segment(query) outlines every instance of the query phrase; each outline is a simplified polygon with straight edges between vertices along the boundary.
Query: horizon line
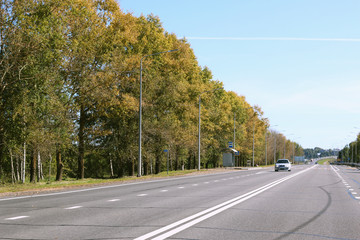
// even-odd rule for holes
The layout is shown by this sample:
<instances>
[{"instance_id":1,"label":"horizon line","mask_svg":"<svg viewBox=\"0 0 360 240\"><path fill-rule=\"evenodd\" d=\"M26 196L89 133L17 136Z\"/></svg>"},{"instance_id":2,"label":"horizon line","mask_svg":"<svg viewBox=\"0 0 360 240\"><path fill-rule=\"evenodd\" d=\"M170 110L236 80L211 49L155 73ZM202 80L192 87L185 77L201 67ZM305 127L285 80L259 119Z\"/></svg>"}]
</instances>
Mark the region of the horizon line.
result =
<instances>
[{"instance_id":1,"label":"horizon line","mask_svg":"<svg viewBox=\"0 0 360 240\"><path fill-rule=\"evenodd\" d=\"M186 37L184 36L183 38L191 40L223 40L244 41L253 41L251 40L260 41L327 41L346 42L360 42L360 38L305 38L285 37L190 37Z\"/></svg>"}]
</instances>

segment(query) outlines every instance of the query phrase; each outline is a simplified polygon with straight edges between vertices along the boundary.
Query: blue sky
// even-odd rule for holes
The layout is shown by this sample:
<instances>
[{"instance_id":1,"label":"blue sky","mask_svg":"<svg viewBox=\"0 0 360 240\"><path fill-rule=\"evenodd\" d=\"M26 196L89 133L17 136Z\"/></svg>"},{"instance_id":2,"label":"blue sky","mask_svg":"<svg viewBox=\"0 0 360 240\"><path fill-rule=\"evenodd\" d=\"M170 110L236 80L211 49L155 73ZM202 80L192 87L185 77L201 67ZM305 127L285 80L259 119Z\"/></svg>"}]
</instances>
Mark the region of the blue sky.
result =
<instances>
[{"instance_id":1,"label":"blue sky","mask_svg":"<svg viewBox=\"0 0 360 240\"><path fill-rule=\"evenodd\" d=\"M118 0L123 11L132 13L136 16L152 14L159 16L167 32L174 33L180 38L185 37L191 45L201 66L207 66L212 70L214 78L223 82L226 90L232 91L244 96L251 105L259 105L275 130L279 131L290 139L299 143L305 148L321 147L326 148L340 148L356 138L360 128L360 0L225 0L220 1L200 0Z\"/></svg>"}]
</instances>

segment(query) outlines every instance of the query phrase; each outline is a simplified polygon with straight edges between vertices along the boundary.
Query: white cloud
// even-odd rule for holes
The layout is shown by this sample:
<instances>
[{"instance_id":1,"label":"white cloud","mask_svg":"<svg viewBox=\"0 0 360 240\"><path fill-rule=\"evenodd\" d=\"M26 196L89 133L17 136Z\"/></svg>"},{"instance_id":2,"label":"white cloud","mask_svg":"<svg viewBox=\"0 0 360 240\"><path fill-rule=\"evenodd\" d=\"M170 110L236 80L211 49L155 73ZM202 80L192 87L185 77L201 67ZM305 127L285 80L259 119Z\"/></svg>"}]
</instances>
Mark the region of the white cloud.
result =
<instances>
[{"instance_id":1,"label":"white cloud","mask_svg":"<svg viewBox=\"0 0 360 240\"><path fill-rule=\"evenodd\" d=\"M360 42L360 39L356 38L305 38L285 37L185 37L186 39L193 40L223 40L244 41L327 41L346 42Z\"/></svg>"}]
</instances>

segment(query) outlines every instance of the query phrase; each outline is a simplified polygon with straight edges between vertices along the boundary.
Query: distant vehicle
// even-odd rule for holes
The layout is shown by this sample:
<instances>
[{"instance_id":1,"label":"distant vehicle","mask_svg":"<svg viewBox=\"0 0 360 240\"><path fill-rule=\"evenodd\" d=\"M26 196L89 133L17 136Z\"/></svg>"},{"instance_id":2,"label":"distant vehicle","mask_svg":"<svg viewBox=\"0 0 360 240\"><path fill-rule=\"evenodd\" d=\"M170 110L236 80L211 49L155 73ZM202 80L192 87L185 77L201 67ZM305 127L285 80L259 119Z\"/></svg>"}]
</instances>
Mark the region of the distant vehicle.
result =
<instances>
[{"instance_id":1,"label":"distant vehicle","mask_svg":"<svg viewBox=\"0 0 360 240\"><path fill-rule=\"evenodd\" d=\"M287 159L281 159L277 160L277 161L275 165L275 171L282 170L292 171L291 170L291 162Z\"/></svg>"}]
</instances>

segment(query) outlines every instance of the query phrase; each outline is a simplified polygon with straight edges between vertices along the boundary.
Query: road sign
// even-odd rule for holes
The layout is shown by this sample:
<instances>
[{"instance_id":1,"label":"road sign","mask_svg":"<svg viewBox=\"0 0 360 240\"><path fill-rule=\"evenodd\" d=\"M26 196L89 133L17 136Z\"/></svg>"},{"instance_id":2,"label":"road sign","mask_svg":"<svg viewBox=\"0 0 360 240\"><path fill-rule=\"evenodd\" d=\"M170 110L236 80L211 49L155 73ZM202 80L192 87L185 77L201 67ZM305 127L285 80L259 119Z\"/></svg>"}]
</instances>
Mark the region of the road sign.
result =
<instances>
[{"instance_id":1,"label":"road sign","mask_svg":"<svg viewBox=\"0 0 360 240\"><path fill-rule=\"evenodd\" d=\"M228 146L229 148L233 148L233 142L228 142Z\"/></svg>"},{"instance_id":2,"label":"road sign","mask_svg":"<svg viewBox=\"0 0 360 240\"><path fill-rule=\"evenodd\" d=\"M162 151L167 152L169 151L166 149Z\"/></svg>"}]
</instances>

